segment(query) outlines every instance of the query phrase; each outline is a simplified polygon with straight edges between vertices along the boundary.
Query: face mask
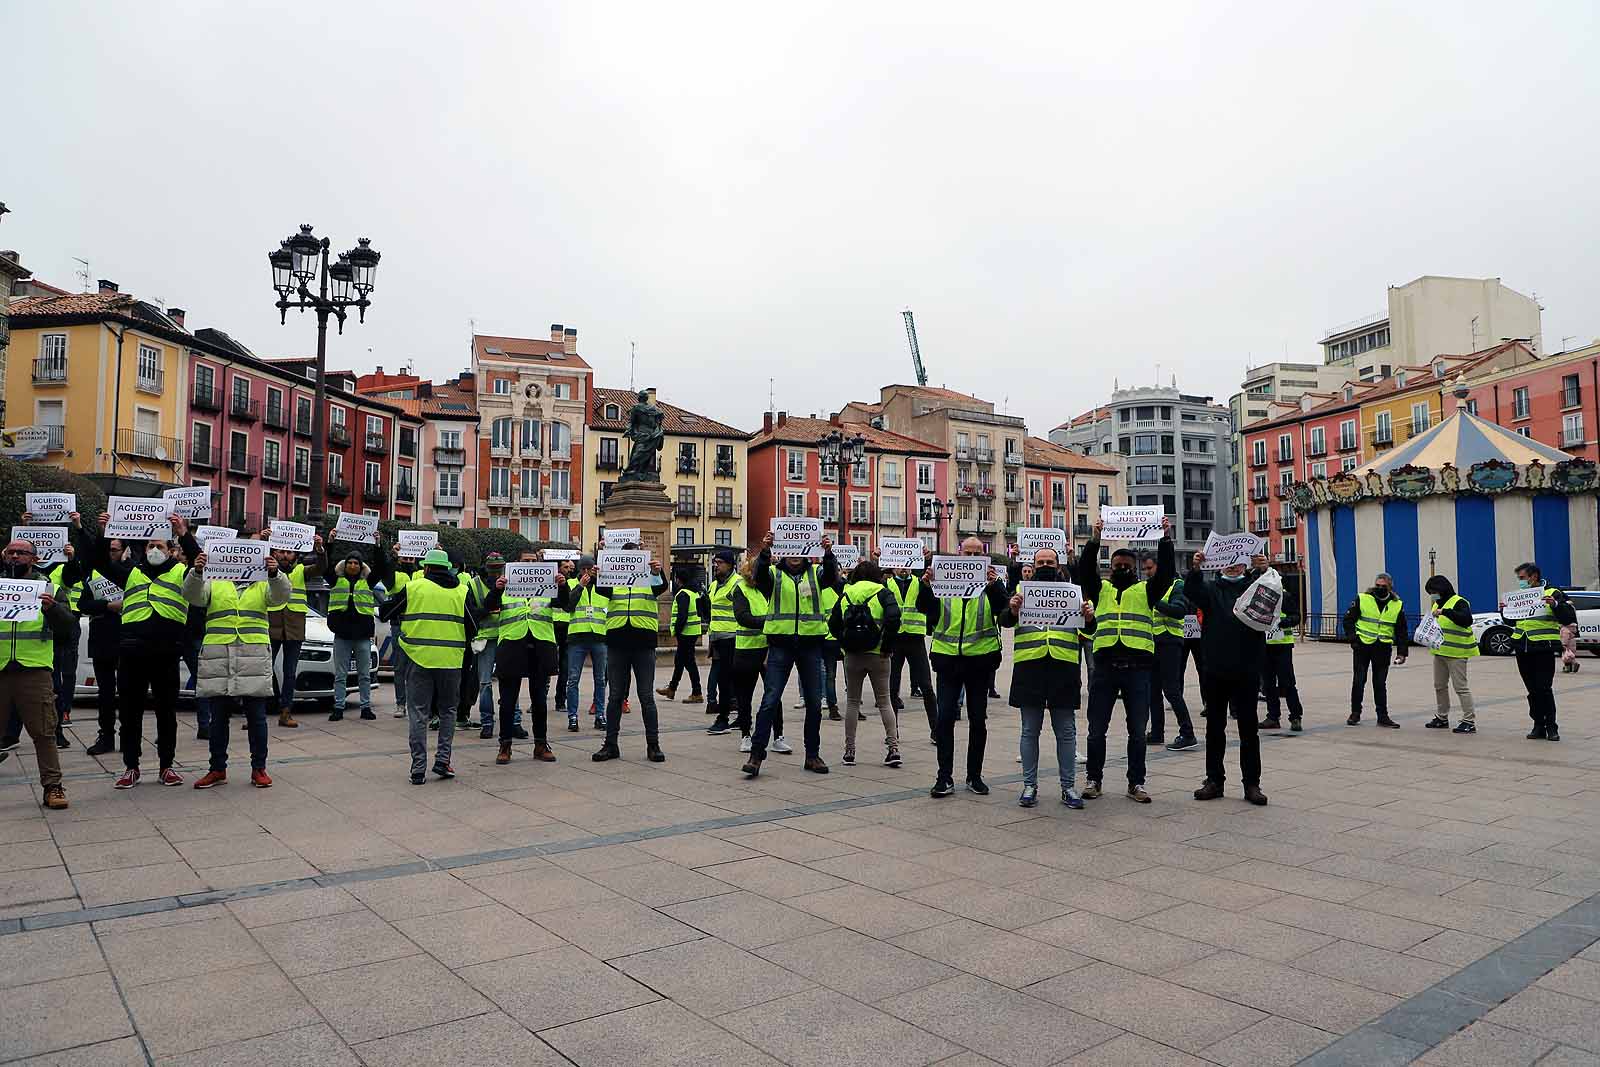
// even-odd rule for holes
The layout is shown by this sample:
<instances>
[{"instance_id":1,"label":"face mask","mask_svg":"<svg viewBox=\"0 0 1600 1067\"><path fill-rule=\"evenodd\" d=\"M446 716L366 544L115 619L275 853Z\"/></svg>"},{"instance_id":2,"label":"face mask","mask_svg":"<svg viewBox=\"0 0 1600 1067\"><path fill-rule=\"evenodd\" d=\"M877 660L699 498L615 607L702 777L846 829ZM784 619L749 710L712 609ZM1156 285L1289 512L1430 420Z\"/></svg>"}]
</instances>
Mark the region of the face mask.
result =
<instances>
[{"instance_id":1,"label":"face mask","mask_svg":"<svg viewBox=\"0 0 1600 1067\"><path fill-rule=\"evenodd\" d=\"M168 555L165 550L154 548L148 548L145 555L147 563L153 566L158 566L165 563L168 559Z\"/></svg>"},{"instance_id":2,"label":"face mask","mask_svg":"<svg viewBox=\"0 0 1600 1067\"><path fill-rule=\"evenodd\" d=\"M1390 592L1389 588L1384 586L1375 587L1375 597L1384 598L1388 596Z\"/></svg>"},{"instance_id":3,"label":"face mask","mask_svg":"<svg viewBox=\"0 0 1600 1067\"><path fill-rule=\"evenodd\" d=\"M1243 580L1245 576L1244 574L1232 575L1225 573L1220 573L1219 578L1223 581L1231 583L1237 583Z\"/></svg>"},{"instance_id":4,"label":"face mask","mask_svg":"<svg viewBox=\"0 0 1600 1067\"><path fill-rule=\"evenodd\" d=\"M1431 594L1432 600L1437 603L1442 601L1442 594L1435 593Z\"/></svg>"},{"instance_id":5,"label":"face mask","mask_svg":"<svg viewBox=\"0 0 1600 1067\"><path fill-rule=\"evenodd\" d=\"M1034 575L1035 580L1044 581L1055 581L1059 572L1055 566L1043 565L1035 568Z\"/></svg>"},{"instance_id":6,"label":"face mask","mask_svg":"<svg viewBox=\"0 0 1600 1067\"><path fill-rule=\"evenodd\" d=\"M1113 567L1112 572L1113 576L1121 578L1125 580L1132 578L1133 574L1132 568L1126 567Z\"/></svg>"},{"instance_id":7,"label":"face mask","mask_svg":"<svg viewBox=\"0 0 1600 1067\"><path fill-rule=\"evenodd\" d=\"M1524 589L1529 588L1531 584L1528 579L1518 579L1518 587Z\"/></svg>"}]
</instances>

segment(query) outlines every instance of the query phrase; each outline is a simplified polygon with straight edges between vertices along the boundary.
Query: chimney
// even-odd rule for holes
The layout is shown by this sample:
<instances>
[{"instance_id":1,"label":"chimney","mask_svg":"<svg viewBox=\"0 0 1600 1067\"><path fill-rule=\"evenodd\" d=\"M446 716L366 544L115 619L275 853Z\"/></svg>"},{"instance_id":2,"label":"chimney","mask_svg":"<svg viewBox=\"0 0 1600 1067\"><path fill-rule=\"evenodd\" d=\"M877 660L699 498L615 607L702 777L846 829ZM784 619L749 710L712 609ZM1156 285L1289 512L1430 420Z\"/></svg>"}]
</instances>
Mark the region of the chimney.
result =
<instances>
[{"instance_id":1,"label":"chimney","mask_svg":"<svg viewBox=\"0 0 1600 1067\"><path fill-rule=\"evenodd\" d=\"M382 365L377 365L375 369L376 375L381 379L384 375L384 370ZM178 313L181 315L181 312Z\"/></svg>"},{"instance_id":2,"label":"chimney","mask_svg":"<svg viewBox=\"0 0 1600 1067\"><path fill-rule=\"evenodd\" d=\"M776 425L780 427L785 426L787 419L787 411L778 411L777 416Z\"/></svg>"},{"instance_id":3,"label":"chimney","mask_svg":"<svg viewBox=\"0 0 1600 1067\"><path fill-rule=\"evenodd\" d=\"M114 293L119 292L119 287L117 283L111 280L105 279L98 279L98 291L101 293Z\"/></svg>"},{"instance_id":4,"label":"chimney","mask_svg":"<svg viewBox=\"0 0 1600 1067\"><path fill-rule=\"evenodd\" d=\"M168 308L166 314L180 328L184 328L185 322L185 309L179 308Z\"/></svg>"},{"instance_id":5,"label":"chimney","mask_svg":"<svg viewBox=\"0 0 1600 1067\"><path fill-rule=\"evenodd\" d=\"M773 414L770 410L763 414L763 433L770 433L773 428Z\"/></svg>"},{"instance_id":6,"label":"chimney","mask_svg":"<svg viewBox=\"0 0 1600 1067\"><path fill-rule=\"evenodd\" d=\"M563 351L567 354L577 354L577 329L569 327L565 329L563 337Z\"/></svg>"},{"instance_id":7,"label":"chimney","mask_svg":"<svg viewBox=\"0 0 1600 1067\"><path fill-rule=\"evenodd\" d=\"M831 426L838 427L842 426L841 417L837 412L830 415L829 422Z\"/></svg>"},{"instance_id":8,"label":"chimney","mask_svg":"<svg viewBox=\"0 0 1600 1067\"><path fill-rule=\"evenodd\" d=\"M563 341L563 328L562 324L551 324L550 329L550 341L559 343Z\"/></svg>"},{"instance_id":9,"label":"chimney","mask_svg":"<svg viewBox=\"0 0 1600 1067\"><path fill-rule=\"evenodd\" d=\"M649 401L652 404L656 402L656 393L657 391L655 387L651 387L645 390Z\"/></svg>"}]
</instances>

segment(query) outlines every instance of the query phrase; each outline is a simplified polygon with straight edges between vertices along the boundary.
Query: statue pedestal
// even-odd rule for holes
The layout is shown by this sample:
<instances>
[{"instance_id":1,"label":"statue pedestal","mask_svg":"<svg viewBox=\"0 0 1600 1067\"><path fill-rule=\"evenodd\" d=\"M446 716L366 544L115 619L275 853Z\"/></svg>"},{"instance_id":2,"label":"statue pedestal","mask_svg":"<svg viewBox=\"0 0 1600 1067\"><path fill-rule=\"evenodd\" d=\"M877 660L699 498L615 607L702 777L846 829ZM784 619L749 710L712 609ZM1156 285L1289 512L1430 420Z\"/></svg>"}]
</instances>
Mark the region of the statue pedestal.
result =
<instances>
[{"instance_id":1,"label":"statue pedestal","mask_svg":"<svg viewBox=\"0 0 1600 1067\"><path fill-rule=\"evenodd\" d=\"M663 483L652 481L619 482L606 500L603 518L607 528L637 527L640 531L640 547L661 563L663 579L670 581L671 569L670 549L671 543L670 534L674 505L666 493ZM661 629L670 636L671 598L663 598L660 602Z\"/></svg>"}]
</instances>

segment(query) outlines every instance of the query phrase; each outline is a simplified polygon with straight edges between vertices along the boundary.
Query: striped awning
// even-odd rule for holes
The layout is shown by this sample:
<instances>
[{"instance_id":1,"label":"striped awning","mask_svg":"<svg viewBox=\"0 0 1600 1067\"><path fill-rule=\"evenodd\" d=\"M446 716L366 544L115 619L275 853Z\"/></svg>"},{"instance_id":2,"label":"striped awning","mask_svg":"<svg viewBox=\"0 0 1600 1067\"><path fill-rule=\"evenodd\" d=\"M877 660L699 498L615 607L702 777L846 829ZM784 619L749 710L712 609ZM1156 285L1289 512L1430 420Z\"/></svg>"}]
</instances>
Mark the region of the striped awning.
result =
<instances>
[{"instance_id":1,"label":"striped awning","mask_svg":"<svg viewBox=\"0 0 1600 1067\"><path fill-rule=\"evenodd\" d=\"M1490 460L1500 460L1521 467L1536 459L1550 466L1572 458L1568 453L1521 435L1510 429L1484 420L1463 409L1458 409L1454 415L1401 445L1380 455L1354 472L1358 478L1373 472L1385 475L1400 467L1417 466L1438 470L1448 462L1464 472L1474 464Z\"/></svg>"}]
</instances>

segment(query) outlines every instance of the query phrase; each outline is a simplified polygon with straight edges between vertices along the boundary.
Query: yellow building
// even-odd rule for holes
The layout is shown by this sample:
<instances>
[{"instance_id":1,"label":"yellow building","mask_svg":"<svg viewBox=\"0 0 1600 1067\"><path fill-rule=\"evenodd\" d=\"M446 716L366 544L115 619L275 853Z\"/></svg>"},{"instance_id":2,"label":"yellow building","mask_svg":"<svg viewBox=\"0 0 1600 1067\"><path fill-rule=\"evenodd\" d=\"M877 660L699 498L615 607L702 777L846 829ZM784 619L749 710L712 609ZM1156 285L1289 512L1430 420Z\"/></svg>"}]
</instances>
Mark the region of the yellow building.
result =
<instances>
[{"instance_id":1,"label":"yellow building","mask_svg":"<svg viewBox=\"0 0 1600 1067\"><path fill-rule=\"evenodd\" d=\"M664 415L665 442L660 457L660 478L675 506L670 539L674 545L712 545L741 548L746 545L746 459L750 434L671 404L657 402ZM628 390L597 388L593 391L584 441L584 499L595 501L594 510L603 528L605 500L628 462L629 446L624 434L636 395ZM656 402L654 389L647 391L652 402Z\"/></svg>"},{"instance_id":2,"label":"yellow building","mask_svg":"<svg viewBox=\"0 0 1600 1067\"><path fill-rule=\"evenodd\" d=\"M113 492L125 489L119 479L177 485L185 433L180 425L183 364L190 336L182 327L182 312L171 314L118 290L114 282L100 281L98 293L69 294L39 283L28 283L27 294L12 301L10 309L10 371L6 383L7 422L12 428L29 425L48 427L48 463L94 478Z\"/></svg>"},{"instance_id":3,"label":"yellow building","mask_svg":"<svg viewBox=\"0 0 1600 1067\"><path fill-rule=\"evenodd\" d=\"M1445 399L1457 377L1469 373L1476 375L1515 367L1536 358L1522 342L1510 342L1468 355L1438 355L1426 364L1397 367L1389 378L1369 383L1347 382L1342 393L1343 399L1360 401L1360 443L1363 455L1374 456L1400 445L1442 421L1446 412Z\"/></svg>"}]
</instances>

